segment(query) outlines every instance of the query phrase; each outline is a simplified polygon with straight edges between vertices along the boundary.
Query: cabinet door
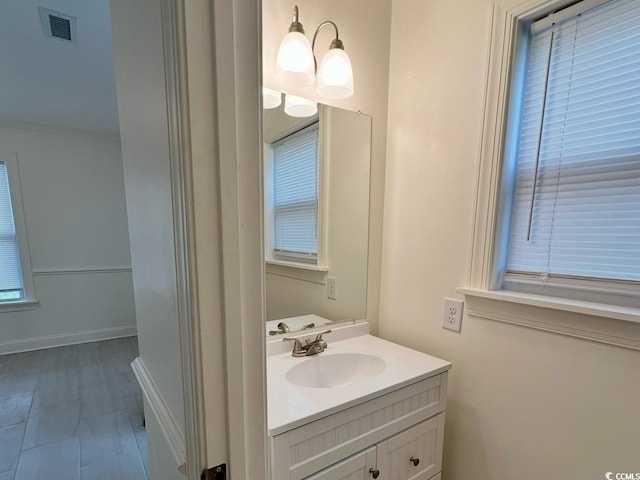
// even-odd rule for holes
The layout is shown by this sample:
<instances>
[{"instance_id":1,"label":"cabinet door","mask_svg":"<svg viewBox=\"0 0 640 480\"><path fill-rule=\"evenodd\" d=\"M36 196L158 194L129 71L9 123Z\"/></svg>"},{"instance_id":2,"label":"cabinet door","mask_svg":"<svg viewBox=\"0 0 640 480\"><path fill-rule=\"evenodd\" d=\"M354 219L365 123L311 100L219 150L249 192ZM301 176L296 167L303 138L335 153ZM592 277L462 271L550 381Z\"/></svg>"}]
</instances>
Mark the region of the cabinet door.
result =
<instances>
[{"instance_id":1,"label":"cabinet door","mask_svg":"<svg viewBox=\"0 0 640 480\"><path fill-rule=\"evenodd\" d=\"M380 473L379 480L428 480L441 471L444 418L444 412L434 417L404 431L377 445L377 460Z\"/></svg>"},{"instance_id":2,"label":"cabinet door","mask_svg":"<svg viewBox=\"0 0 640 480\"><path fill-rule=\"evenodd\" d=\"M318 473L306 478L305 480L368 480L372 477L368 470L376 468L376 448L372 447L368 449L352 456L321 471Z\"/></svg>"}]
</instances>

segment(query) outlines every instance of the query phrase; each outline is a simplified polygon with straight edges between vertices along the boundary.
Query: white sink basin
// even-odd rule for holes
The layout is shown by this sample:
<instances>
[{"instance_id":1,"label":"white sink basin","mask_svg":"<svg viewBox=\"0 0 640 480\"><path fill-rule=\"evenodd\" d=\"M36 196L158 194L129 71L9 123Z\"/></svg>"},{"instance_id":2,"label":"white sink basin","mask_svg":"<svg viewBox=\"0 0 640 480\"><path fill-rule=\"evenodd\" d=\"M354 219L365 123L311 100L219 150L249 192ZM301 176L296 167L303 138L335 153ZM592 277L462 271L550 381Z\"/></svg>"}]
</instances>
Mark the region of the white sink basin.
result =
<instances>
[{"instance_id":1,"label":"white sink basin","mask_svg":"<svg viewBox=\"0 0 640 480\"><path fill-rule=\"evenodd\" d=\"M338 353L336 354L321 354L311 357L292 367L287 371L286 376L288 381L298 386L316 388L330 388L354 383L375 377L384 371L386 364L384 360L373 355L358 353Z\"/></svg>"}]
</instances>

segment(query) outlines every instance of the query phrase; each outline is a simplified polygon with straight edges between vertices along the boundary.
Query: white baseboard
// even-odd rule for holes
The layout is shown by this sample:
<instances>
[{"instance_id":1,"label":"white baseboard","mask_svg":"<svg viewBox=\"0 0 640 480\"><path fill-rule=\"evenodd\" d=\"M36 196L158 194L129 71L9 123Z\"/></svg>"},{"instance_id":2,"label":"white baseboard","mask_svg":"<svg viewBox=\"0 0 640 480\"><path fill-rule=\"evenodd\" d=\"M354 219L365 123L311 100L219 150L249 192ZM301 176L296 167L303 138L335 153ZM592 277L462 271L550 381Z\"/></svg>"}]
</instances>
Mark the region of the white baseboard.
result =
<instances>
[{"instance_id":1,"label":"white baseboard","mask_svg":"<svg viewBox=\"0 0 640 480\"><path fill-rule=\"evenodd\" d=\"M64 346L132 336L138 335L136 326L122 326L64 334L60 334L0 342L0 355Z\"/></svg>"},{"instance_id":2,"label":"white baseboard","mask_svg":"<svg viewBox=\"0 0 640 480\"><path fill-rule=\"evenodd\" d=\"M186 475L186 443L185 436L166 403L161 393L158 389L151 375L144 364L141 358L137 357L131 364L135 375L139 383L145 399L150 407L154 416L160 427L164 437L174 457L178 469L182 474Z\"/></svg>"}]
</instances>

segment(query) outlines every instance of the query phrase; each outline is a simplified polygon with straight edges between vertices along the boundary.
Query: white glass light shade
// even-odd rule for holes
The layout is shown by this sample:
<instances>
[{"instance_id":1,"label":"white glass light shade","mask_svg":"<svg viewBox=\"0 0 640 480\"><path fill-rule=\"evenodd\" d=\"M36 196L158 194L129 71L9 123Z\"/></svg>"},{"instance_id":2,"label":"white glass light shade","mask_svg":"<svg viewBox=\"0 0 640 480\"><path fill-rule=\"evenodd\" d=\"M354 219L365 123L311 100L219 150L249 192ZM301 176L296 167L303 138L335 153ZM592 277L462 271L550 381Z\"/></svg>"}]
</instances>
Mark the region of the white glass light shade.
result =
<instances>
[{"instance_id":1,"label":"white glass light shade","mask_svg":"<svg viewBox=\"0 0 640 480\"><path fill-rule=\"evenodd\" d=\"M285 104L284 109L286 114L293 117L309 117L314 115L318 112L317 102L309 100L296 96L285 94Z\"/></svg>"},{"instance_id":2,"label":"white glass light shade","mask_svg":"<svg viewBox=\"0 0 640 480\"><path fill-rule=\"evenodd\" d=\"M344 99L352 96L354 91L353 84L353 74L350 59L343 49L339 48L331 48L324 56L318 70L317 88L316 90L318 94L327 99Z\"/></svg>"},{"instance_id":3,"label":"white glass light shade","mask_svg":"<svg viewBox=\"0 0 640 480\"><path fill-rule=\"evenodd\" d=\"M313 84L315 77L315 69L313 56L310 43L304 34L297 32L289 32L283 39L277 54L276 67L276 80L286 85L295 86L304 86Z\"/></svg>"},{"instance_id":4,"label":"white glass light shade","mask_svg":"<svg viewBox=\"0 0 640 480\"><path fill-rule=\"evenodd\" d=\"M272 109L277 107L281 105L282 101L281 97L281 93L277 91L263 87L263 109Z\"/></svg>"}]
</instances>

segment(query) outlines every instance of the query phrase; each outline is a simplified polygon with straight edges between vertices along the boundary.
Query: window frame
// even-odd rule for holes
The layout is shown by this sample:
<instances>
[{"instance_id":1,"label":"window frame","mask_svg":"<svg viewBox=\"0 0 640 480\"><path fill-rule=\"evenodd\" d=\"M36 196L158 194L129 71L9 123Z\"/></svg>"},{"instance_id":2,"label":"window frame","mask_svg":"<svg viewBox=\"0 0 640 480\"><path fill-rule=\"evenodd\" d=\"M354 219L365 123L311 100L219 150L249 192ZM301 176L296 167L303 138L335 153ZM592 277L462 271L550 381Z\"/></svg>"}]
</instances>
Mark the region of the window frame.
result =
<instances>
[{"instance_id":1,"label":"window frame","mask_svg":"<svg viewBox=\"0 0 640 480\"><path fill-rule=\"evenodd\" d=\"M290 129L280 132L275 136L264 140L264 184L265 200L264 204L265 220L265 260L267 273L321 284L325 284L329 266L327 239L328 210L326 202L328 195L328 174L329 162L327 158L326 137L328 117L323 106L318 104L318 115L311 117ZM278 256L274 255L274 231L273 186L271 181L273 173L273 166L272 145L298 132L311 127L318 124L318 195L317 226L318 240L316 262L296 261L295 257Z\"/></svg>"},{"instance_id":2,"label":"window frame","mask_svg":"<svg viewBox=\"0 0 640 480\"><path fill-rule=\"evenodd\" d=\"M508 268L509 249L513 247L505 242L500 248L497 259L500 283L505 290L522 292L599 302L638 308L638 295L640 295L640 282L616 278L575 274L550 273L544 282L539 281L544 272L521 271ZM533 22L516 43L516 56L523 61L517 64L512 77L513 94L509 102L509 109L517 108L513 111L514 120L510 118L506 130L507 142L516 145L521 142L522 128L522 111L529 67L532 36L551 31L557 23L574 20L581 14L616 0L589 0L579 2ZM507 180L502 183L508 189L509 201L501 211L504 217L499 223L505 225L505 230L501 240L514 235L512 222L516 218L512 210L515 202L514 195L519 183L515 181L520 153L515 149L505 151L503 174ZM540 159L539 184L543 183L541 173L544 166L544 160ZM532 202L543 195L532 192ZM539 117L540 125L549 123L545 114L545 120Z\"/></svg>"},{"instance_id":3,"label":"window frame","mask_svg":"<svg viewBox=\"0 0 640 480\"><path fill-rule=\"evenodd\" d=\"M526 65L526 55L522 54L527 42L528 26L535 20L576 2L568 0L555 1L534 0L507 10L494 3L491 14L491 34L488 48L489 54L485 80L484 115L478 164L469 270L466 287L461 287L456 290L465 296L467 314L471 317L495 320L629 348L640 350L640 309L558 296L519 292L502 289L510 213L510 199L513 192L512 171L516 162L506 162L505 158L513 155L517 146L517 129L507 128L520 120L520 109L513 107L520 94L520 90ZM602 0L586 0L594 5Z\"/></svg>"},{"instance_id":4,"label":"window frame","mask_svg":"<svg viewBox=\"0 0 640 480\"><path fill-rule=\"evenodd\" d=\"M17 154L13 153L0 152L0 162L5 164L7 171L12 208L20 259L24 296L21 300L0 302L0 312L18 311L36 308L38 304L35 294L27 230L23 206L23 200Z\"/></svg>"}]
</instances>

